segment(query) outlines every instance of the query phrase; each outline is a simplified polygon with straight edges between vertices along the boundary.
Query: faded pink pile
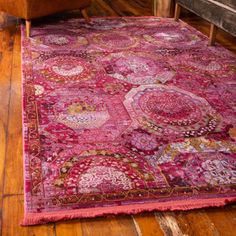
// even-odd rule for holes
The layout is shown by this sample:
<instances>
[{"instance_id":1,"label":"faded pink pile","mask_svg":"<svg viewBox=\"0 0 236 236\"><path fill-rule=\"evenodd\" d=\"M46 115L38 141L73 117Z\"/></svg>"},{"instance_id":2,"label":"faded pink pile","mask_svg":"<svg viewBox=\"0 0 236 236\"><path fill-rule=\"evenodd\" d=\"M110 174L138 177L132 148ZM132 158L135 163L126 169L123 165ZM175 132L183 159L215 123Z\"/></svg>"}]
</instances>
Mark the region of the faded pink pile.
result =
<instances>
[{"instance_id":1,"label":"faded pink pile","mask_svg":"<svg viewBox=\"0 0 236 236\"><path fill-rule=\"evenodd\" d=\"M24 26L22 32L23 107L24 145L25 207L24 226L68 219L123 213L137 213L142 211L188 209L222 205L236 201L236 73L236 57L220 46L212 47L207 46L207 38L184 23L166 19L151 17L127 17L123 18L93 18L91 24L87 24L83 19L74 19L33 27L31 39L26 39Z\"/></svg>"}]
</instances>

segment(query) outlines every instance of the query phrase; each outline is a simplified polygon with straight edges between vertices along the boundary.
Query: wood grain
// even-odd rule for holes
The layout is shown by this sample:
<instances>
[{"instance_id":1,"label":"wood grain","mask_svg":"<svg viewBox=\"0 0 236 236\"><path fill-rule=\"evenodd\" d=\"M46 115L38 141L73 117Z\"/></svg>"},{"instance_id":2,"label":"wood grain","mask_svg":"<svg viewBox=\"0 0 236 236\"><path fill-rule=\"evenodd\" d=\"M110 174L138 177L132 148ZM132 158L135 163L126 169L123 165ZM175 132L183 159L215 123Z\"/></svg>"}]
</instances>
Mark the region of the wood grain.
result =
<instances>
[{"instance_id":1,"label":"wood grain","mask_svg":"<svg viewBox=\"0 0 236 236\"><path fill-rule=\"evenodd\" d=\"M158 212L156 213L155 214L156 218L158 221L162 230L164 233L164 235L173 236L182 236L184 235L178 223L174 213L172 212Z\"/></svg>"},{"instance_id":2,"label":"wood grain","mask_svg":"<svg viewBox=\"0 0 236 236\"><path fill-rule=\"evenodd\" d=\"M221 208L215 209L211 209L205 210L206 213L209 219L216 228L220 236L221 235L227 236L231 236L235 235L236 231L236 206L232 206L230 207Z\"/></svg>"},{"instance_id":3,"label":"wood grain","mask_svg":"<svg viewBox=\"0 0 236 236\"><path fill-rule=\"evenodd\" d=\"M153 213L144 213L142 214L133 216L133 220L135 224L136 230L137 231L139 236L164 236L164 233L159 224L158 221Z\"/></svg>"},{"instance_id":4,"label":"wood grain","mask_svg":"<svg viewBox=\"0 0 236 236\"><path fill-rule=\"evenodd\" d=\"M6 136L4 135L0 135L0 150L4 150L4 151L0 153L0 177L1 185L2 185L3 184L4 168L5 152L6 140ZM5 128L3 123L0 119L0 132L1 134L5 134ZM2 209L2 201L3 197L2 186L1 186L0 195L0 209ZM0 230L1 228L2 220L2 216L0 219ZM1 210L0 212L1 214Z\"/></svg>"},{"instance_id":5,"label":"wood grain","mask_svg":"<svg viewBox=\"0 0 236 236\"><path fill-rule=\"evenodd\" d=\"M1 74L0 81L0 96L1 100L0 105L0 127L1 131L0 140L0 146L1 150L0 155L0 193L2 193L3 185L4 162L5 158L6 150L5 151L7 137L8 125L8 116L10 97L11 76L12 70L11 71L12 66L13 44L14 34L12 35L11 36L10 32L5 31L1 33L0 34L0 70Z\"/></svg>"},{"instance_id":6,"label":"wood grain","mask_svg":"<svg viewBox=\"0 0 236 236\"><path fill-rule=\"evenodd\" d=\"M136 231L135 226L130 216L119 216L115 217L100 218L92 219L85 219L81 220L83 233L83 236L134 236L138 236Z\"/></svg>"},{"instance_id":7,"label":"wood grain","mask_svg":"<svg viewBox=\"0 0 236 236\"><path fill-rule=\"evenodd\" d=\"M115 9L112 8L112 6L110 6L103 1L105 0L97 0L97 3L100 7L103 13L104 15L104 13L109 16L110 15L118 15Z\"/></svg>"},{"instance_id":8,"label":"wood grain","mask_svg":"<svg viewBox=\"0 0 236 236\"><path fill-rule=\"evenodd\" d=\"M0 26L3 26L4 25L5 17L3 12L0 12Z\"/></svg>"},{"instance_id":9,"label":"wood grain","mask_svg":"<svg viewBox=\"0 0 236 236\"><path fill-rule=\"evenodd\" d=\"M9 111L8 134L8 140L6 148L7 152L5 164L5 170L4 193L5 195L14 194L23 194L23 175L22 144L22 124L21 120L22 116L21 109L21 99L22 95L21 86L21 58L20 54L21 50L20 39L20 29L18 26L17 32L16 30L13 50L11 80L11 89L10 91L11 95L11 99L9 105Z\"/></svg>"},{"instance_id":10,"label":"wood grain","mask_svg":"<svg viewBox=\"0 0 236 236\"><path fill-rule=\"evenodd\" d=\"M0 32L0 43L1 41L0 48L0 209L2 209L2 204L4 183L5 169L6 152L6 148L8 136L8 117L10 97L10 91L12 71L11 72L12 64L13 51L14 31L14 25L13 27L9 27L8 31ZM1 230L2 217L0 219L0 228ZM2 212L0 211L0 217Z\"/></svg>"},{"instance_id":11,"label":"wood grain","mask_svg":"<svg viewBox=\"0 0 236 236\"><path fill-rule=\"evenodd\" d=\"M24 227L20 226L20 222L22 221L23 217L23 195L13 195L9 196L5 196L3 202L3 207L4 209L3 214L2 235L3 236L54 236L54 225L52 224L37 226Z\"/></svg>"},{"instance_id":12,"label":"wood grain","mask_svg":"<svg viewBox=\"0 0 236 236\"><path fill-rule=\"evenodd\" d=\"M73 221L72 221L56 223L56 236L64 236L62 235L71 236L81 236L83 235L81 222L79 220L75 220Z\"/></svg>"},{"instance_id":13,"label":"wood grain","mask_svg":"<svg viewBox=\"0 0 236 236\"><path fill-rule=\"evenodd\" d=\"M204 210L197 210L199 211L195 211L179 212L175 214L174 213L174 217L182 233L188 235L194 235L198 236L205 235L209 235L220 236L220 235L217 229L208 216Z\"/></svg>"}]
</instances>

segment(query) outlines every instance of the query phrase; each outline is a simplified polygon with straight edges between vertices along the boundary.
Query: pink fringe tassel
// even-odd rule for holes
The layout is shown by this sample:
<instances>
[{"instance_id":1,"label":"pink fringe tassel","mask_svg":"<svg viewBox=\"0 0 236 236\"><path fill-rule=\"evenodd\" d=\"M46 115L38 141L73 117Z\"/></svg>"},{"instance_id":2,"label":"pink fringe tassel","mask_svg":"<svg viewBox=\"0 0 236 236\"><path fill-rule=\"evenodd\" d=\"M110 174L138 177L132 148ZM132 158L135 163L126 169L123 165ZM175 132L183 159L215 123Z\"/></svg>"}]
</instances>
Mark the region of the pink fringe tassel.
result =
<instances>
[{"instance_id":1,"label":"pink fringe tassel","mask_svg":"<svg viewBox=\"0 0 236 236\"><path fill-rule=\"evenodd\" d=\"M156 210L160 211L175 210L188 210L201 208L208 207L216 207L223 206L230 203L236 202L236 197L231 197L227 198L195 200L191 200L172 202L163 202L143 204L139 204L123 206L107 207L92 208L84 209L79 209L66 211L45 213L25 213L25 217L23 223L21 224L22 226L42 224L64 220L69 220L77 218L86 218L100 216L108 215L127 214L136 214L144 211L148 212Z\"/></svg>"}]
</instances>

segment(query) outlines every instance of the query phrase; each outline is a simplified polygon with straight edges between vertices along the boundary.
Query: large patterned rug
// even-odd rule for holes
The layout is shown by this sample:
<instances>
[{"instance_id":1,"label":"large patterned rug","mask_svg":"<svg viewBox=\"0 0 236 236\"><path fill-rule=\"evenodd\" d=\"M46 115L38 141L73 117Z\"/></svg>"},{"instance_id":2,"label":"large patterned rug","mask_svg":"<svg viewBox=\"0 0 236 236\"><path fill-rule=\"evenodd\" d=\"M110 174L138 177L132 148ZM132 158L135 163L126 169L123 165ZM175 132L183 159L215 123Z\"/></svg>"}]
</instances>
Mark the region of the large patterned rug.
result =
<instances>
[{"instance_id":1,"label":"large patterned rug","mask_svg":"<svg viewBox=\"0 0 236 236\"><path fill-rule=\"evenodd\" d=\"M208 47L206 37L181 21L177 23L172 20L150 17L94 18L91 24L86 24L83 19L72 19L51 24L34 27L31 39L27 39L23 28L22 36L24 95L23 102L24 120L25 214L24 224L29 225L67 219L125 213L129 214L154 210L184 210L214 206L221 206L236 200L236 68L236 57L220 46Z\"/></svg>"}]
</instances>

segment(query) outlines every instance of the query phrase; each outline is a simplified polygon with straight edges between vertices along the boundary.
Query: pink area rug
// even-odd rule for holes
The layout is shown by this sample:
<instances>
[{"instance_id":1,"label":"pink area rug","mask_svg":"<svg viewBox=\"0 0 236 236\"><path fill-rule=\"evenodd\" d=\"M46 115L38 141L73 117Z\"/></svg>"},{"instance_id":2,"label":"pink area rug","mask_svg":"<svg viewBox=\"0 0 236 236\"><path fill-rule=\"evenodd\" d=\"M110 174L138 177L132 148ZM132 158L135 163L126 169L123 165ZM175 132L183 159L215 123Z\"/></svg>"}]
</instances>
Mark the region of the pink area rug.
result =
<instances>
[{"instance_id":1,"label":"pink area rug","mask_svg":"<svg viewBox=\"0 0 236 236\"><path fill-rule=\"evenodd\" d=\"M103 215L125 213L129 214L155 210L184 210L214 206L221 206L236 201L236 57L220 46L208 47L206 37L181 21L177 23L172 20L150 17L94 18L91 24L86 24L83 19L75 19L34 27L31 40L24 37L26 29L22 28L23 74L24 95L23 99L25 202L25 216L23 225L31 225L67 219L99 216Z\"/></svg>"}]
</instances>

